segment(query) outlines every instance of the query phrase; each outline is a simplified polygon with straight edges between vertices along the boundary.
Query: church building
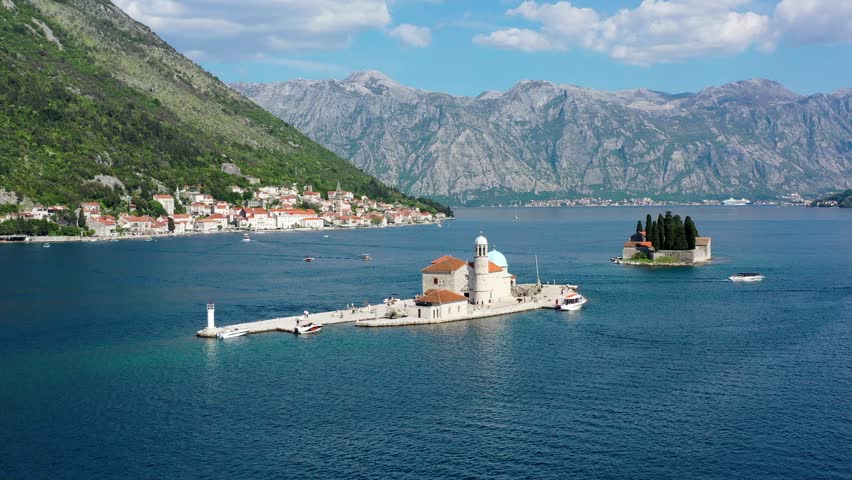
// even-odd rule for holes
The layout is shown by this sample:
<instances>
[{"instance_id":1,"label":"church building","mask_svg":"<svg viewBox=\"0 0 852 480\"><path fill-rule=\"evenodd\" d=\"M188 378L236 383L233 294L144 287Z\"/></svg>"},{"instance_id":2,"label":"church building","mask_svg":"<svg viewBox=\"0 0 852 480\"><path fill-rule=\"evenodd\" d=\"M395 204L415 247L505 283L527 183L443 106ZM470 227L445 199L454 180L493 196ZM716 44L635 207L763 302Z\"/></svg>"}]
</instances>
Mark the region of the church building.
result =
<instances>
[{"instance_id":1,"label":"church building","mask_svg":"<svg viewBox=\"0 0 852 480\"><path fill-rule=\"evenodd\" d=\"M487 306L494 303L510 300L514 298L512 291L515 284L515 276L508 272L508 264L504 255L496 250L489 250L488 240L481 235L474 240L474 259L471 263L451 256L444 256L434 260L431 264L422 270L422 284L423 298L431 300L449 298L458 301L459 296L466 298L468 303L479 306ZM434 292L448 291L455 295L434 295Z\"/></svg>"}]
</instances>

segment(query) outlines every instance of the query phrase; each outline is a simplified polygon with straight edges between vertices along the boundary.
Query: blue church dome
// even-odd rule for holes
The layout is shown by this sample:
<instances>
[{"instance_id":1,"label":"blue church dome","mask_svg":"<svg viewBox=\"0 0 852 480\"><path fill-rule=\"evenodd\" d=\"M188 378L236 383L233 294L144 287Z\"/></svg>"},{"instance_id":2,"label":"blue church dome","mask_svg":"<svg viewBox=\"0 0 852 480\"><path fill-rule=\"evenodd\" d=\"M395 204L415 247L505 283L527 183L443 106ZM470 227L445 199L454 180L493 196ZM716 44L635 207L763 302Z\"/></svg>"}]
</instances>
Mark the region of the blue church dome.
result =
<instances>
[{"instance_id":1,"label":"blue church dome","mask_svg":"<svg viewBox=\"0 0 852 480\"><path fill-rule=\"evenodd\" d=\"M502 268L508 268L508 264L506 258L502 253L497 250L492 250L488 252L488 257L491 262Z\"/></svg>"}]
</instances>

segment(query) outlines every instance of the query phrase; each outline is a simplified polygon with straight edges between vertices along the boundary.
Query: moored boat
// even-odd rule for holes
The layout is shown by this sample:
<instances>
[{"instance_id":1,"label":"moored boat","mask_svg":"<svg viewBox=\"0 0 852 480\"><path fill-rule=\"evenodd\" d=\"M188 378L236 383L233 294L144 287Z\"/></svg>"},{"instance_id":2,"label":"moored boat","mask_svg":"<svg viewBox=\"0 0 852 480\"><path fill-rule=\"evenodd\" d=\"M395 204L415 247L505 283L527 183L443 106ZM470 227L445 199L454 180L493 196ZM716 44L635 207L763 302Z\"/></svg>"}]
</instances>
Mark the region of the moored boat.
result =
<instances>
[{"instance_id":1,"label":"moored boat","mask_svg":"<svg viewBox=\"0 0 852 480\"><path fill-rule=\"evenodd\" d=\"M315 258L313 257L308 256L304 258L304 261L310 263L315 261Z\"/></svg>"},{"instance_id":2,"label":"moored boat","mask_svg":"<svg viewBox=\"0 0 852 480\"><path fill-rule=\"evenodd\" d=\"M739 273L732 275L728 277L731 281L738 282L755 282L764 280L765 277L762 274L753 272L746 272L744 273Z\"/></svg>"},{"instance_id":3,"label":"moored boat","mask_svg":"<svg viewBox=\"0 0 852 480\"><path fill-rule=\"evenodd\" d=\"M306 334L317 333L324 327L320 324L310 322L304 323L297 324L293 332L298 335L302 335Z\"/></svg>"},{"instance_id":4,"label":"moored boat","mask_svg":"<svg viewBox=\"0 0 852 480\"><path fill-rule=\"evenodd\" d=\"M245 233L244 232L242 241L247 242L251 240L249 233Z\"/></svg>"},{"instance_id":5,"label":"moored boat","mask_svg":"<svg viewBox=\"0 0 852 480\"><path fill-rule=\"evenodd\" d=\"M233 328L235 329L219 332L216 336L221 339L225 339L237 337L247 335L250 331L246 329Z\"/></svg>"},{"instance_id":6,"label":"moored boat","mask_svg":"<svg viewBox=\"0 0 852 480\"><path fill-rule=\"evenodd\" d=\"M587 303L587 299L575 291L571 290L568 293L561 297L557 298L556 302L555 309L565 311L575 311L580 309Z\"/></svg>"},{"instance_id":7,"label":"moored boat","mask_svg":"<svg viewBox=\"0 0 852 480\"><path fill-rule=\"evenodd\" d=\"M368 261L372 260L372 256L369 254L364 253L360 255L360 259L364 261Z\"/></svg>"}]
</instances>

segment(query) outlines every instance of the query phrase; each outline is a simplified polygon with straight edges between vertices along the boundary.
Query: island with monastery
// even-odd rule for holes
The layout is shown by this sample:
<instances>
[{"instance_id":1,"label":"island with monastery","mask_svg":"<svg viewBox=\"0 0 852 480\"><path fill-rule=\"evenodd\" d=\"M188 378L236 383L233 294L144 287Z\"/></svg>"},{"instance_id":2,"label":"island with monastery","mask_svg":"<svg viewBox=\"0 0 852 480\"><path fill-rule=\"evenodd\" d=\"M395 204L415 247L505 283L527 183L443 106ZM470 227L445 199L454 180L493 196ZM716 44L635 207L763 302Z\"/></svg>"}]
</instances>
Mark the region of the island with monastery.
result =
<instances>
[{"instance_id":1,"label":"island with monastery","mask_svg":"<svg viewBox=\"0 0 852 480\"><path fill-rule=\"evenodd\" d=\"M434 259L420 271L422 292L413 299L387 298L379 305L357 308L353 307L329 312L313 312L305 311L302 315L217 327L215 323L215 305L208 305L207 327L197 332L200 337L226 338L254 333L277 331L301 334L318 332L324 324L353 323L359 327L385 327L432 324L468 320L516 313L544 308L569 311L579 310L587 300L577 292L578 285L542 284L537 278L534 283L518 284L516 276L509 272L509 265L505 255L495 249L490 250L487 238L480 234L473 242L473 260L469 261L447 255Z\"/></svg>"}]
</instances>

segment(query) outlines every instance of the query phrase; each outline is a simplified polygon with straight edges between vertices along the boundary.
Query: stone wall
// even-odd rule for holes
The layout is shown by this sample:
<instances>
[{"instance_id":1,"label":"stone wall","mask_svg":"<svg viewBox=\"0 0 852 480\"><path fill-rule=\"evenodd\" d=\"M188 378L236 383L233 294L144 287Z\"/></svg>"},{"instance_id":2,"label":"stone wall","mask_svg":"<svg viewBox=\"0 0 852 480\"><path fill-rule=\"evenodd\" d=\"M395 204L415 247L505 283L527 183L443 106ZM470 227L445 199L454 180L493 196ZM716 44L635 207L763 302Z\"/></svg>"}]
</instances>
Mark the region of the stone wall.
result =
<instances>
[{"instance_id":1,"label":"stone wall","mask_svg":"<svg viewBox=\"0 0 852 480\"><path fill-rule=\"evenodd\" d=\"M655 260L661 257L670 257L674 258L677 262L688 263L695 263L695 250L659 250L654 252L652 256Z\"/></svg>"}]
</instances>

